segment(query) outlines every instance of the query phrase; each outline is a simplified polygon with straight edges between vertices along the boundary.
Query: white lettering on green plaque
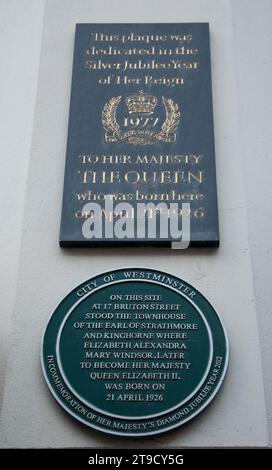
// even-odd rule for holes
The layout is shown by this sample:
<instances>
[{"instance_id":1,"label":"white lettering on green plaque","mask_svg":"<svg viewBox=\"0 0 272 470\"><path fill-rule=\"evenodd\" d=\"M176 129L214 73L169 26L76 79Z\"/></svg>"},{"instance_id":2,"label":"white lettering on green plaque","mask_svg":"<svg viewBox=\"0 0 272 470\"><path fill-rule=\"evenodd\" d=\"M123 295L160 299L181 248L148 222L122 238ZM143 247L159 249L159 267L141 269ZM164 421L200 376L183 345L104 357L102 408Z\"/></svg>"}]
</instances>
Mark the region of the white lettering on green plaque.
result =
<instances>
[{"instance_id":1,"label":"white lettering on green plaque","mask_svg":"<svg viewBox=\"0 0 272 470\"><path fill-rule=\"evenodd\" d=\"M101 274L85 282L71 292L58 306L47 325L42 344L42 365L45 378L52 393L63 408L82 423L101 431L122 436L138 436L153 435L173 429L189 421L208 405L222 384L228 361L228 344L224 328L216 312L203 295L186 282L174 276L158 271L137 268L119 270Z\"/></svg>"}]
</instances>

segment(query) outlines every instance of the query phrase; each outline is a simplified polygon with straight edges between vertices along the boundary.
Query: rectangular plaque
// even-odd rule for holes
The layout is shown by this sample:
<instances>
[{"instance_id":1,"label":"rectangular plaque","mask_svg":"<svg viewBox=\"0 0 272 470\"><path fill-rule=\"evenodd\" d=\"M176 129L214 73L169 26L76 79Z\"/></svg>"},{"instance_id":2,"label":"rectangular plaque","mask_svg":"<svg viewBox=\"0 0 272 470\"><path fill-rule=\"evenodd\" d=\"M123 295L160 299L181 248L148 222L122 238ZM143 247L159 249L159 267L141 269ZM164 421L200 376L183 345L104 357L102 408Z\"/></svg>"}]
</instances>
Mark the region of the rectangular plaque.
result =
<instances>
[{"instance_id":1,"label":"rectangular plaque","mask_svg":"<svg viewBox=\"0 0 272 470\"><path fill-rule=\"evenodd\" d=\"M190 246L219 246L219 238L213 124L209 32L209 25L205 23L177 23L173 24L77 24L76 32L63 201L60 240L60 246L90 246L122 244L167 246L181 238L182 226L185 216L190 219Z\"/></svg>"}]
</instances>

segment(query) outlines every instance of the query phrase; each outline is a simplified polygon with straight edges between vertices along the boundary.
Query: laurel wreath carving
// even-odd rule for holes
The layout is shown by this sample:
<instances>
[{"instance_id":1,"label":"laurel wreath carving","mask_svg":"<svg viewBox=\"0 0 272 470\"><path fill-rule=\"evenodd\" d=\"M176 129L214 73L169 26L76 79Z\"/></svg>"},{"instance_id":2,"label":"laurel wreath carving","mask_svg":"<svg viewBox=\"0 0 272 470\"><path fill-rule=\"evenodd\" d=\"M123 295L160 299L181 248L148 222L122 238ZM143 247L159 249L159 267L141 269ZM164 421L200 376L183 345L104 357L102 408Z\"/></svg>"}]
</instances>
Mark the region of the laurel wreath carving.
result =
<instances>
[{"instance_id":1,"label":"laurel wreath carving","mask_svg":"<svg viewBox=\"0 0 272 470\"><path fill-rule=\"evenodd\" d=\"M111 131L115 133L119 133L120 129L120 127L116 120L116 111L118 106L121 99L121 95L116 97L112 97L105 105L102 112L102 122L103 126L106 131Z\"/></svg>"},{"instance_id":2,"label":"laurel wreath carving","mask_svg":"<svg viewBox=\"0 0 272 470\"><path fill-rule=\"evenodd\" d=\"M110 132L114 135L109 136L105 136L106 140L114 138L114 141L120 140L123 137L124 138L119 125L116 119L116 112L119 104L121 100L122 96L115 96L110 99L104 106L102 113L102 121L103 127L106 132ZM162 97L163 103L165 108L166 116L164 123L163 123L160 132L154 135L161 138L165 141L166 136L173 135L174 141L176 137L175 132L180 122L181 114L179 110L179 106L170 98ZM143 142L139 141L140 137L135 137L138 143L146 144L150 141L142 138Z\"/></svg>"},{"instance_id":3,"label":"laurel wreath carving","mask_svg":"<svg viewBox=\"0 0 272 470\"><path fill-rule=\"evenodd\" d=\"M181 115L179 108L177 104L175 104L173 100L169 98L162 97L166 112L166 118L161 128L166 134L174 132L177 128L180 121Z\"/></svg>"}]
</instances>

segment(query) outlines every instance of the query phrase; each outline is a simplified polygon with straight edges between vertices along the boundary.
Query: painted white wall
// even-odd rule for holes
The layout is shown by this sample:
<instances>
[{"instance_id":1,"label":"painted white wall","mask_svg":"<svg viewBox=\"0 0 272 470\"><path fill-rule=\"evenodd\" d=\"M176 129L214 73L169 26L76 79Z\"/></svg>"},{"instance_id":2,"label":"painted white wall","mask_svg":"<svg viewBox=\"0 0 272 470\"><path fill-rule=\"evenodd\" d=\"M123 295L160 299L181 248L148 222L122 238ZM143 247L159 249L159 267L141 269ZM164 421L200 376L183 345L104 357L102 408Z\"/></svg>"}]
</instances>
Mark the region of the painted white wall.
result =
<instances>
[{"instance_id":1,"label":"painted white wall","mask_svg":"<svg viewBox=\"0 0 272 470\"><path fill-rule=\"evenodd\" d=\"M255 290L256 309L259 329L259 340L262 354L268 425L270 433L270 442L272 446L272 375L271 358L272 344L271 295L272 261L271 236L272 232L272 195L271 186L272 164L272 97L271 88L272 66L271 48L272 40L272 0L263 0L259 2L244 0L232 0L232 12L234 30L236 75L237 79L239 122L239 133L240 149L243 162L243 169L246 186L246 198L249 240Z\"/></svg>"},{"instance_id":2,"label":"painted white wall","mask_svg":"<svg viewBox=\"0 0 272 470\"><path fill-rule=\"evenodd\" d=\"M268 58L269 13L272 6L265 0L266 8L256 30L256 6L255 2L220 0L186 0L156 1L156 10L152 0L138 1L136 5L121 0L87 1L48 0L46 4L43 39L31 155L27 187L16 172L13 176L22 205L24 190L26 186L26 207L23 224L20 207L16 228L18 240L23 231L17 293L9 346L10 352L2 411L1 447L31 447L132 446L132 442L98 434L76 423L58 407L47 391L41 374L39 362L39 344L42 331L55 306L69 290L84 280L104 270L126 266L143 266L165 270L184 278L201 290L220 312L228 330L231 349L231 360L226 382L218 397L207 410L188 426L162 437L136 442L137 446L191 446L266 445L268 441L266 416L263 389L263 376L260 352L262 348L264 364L268 364L268 343L263 342L260 350L255 307L250 252L256 277L257 306L261 313L260 337L269 340L263 333L270 327L263 277L272 271L266 261L266 272L262 272L262 239L258 241L256 251L256 219L266 234L265 210L271 209L267 198L257 218L249 209L260 201L268 183L254 157L257 151L263 165L267 159L264 154L269 134L267 124L256 126L257 119L247 100L254 90L254 101L259 113L263 112L264 99L267 119L270 111L265 89L268 85L261 57ZM95 22L209 21L212 34L212 66L220 221L222 245L218 251L206 250L192 250L188 252L170 252L166 249L68 250L64 251L58 248L58 238L72 62L74 23ZM14 162L26 177L26 165L31 132L24 132L21 141L14 143L25 119L17 119L8 121L5 136ZM2 251L13 254L12 263L4 263L6 319L10 314L10 308L15 291L15 275L18 252L14 251L7 224L2 234ZM27 110L31 130L34 97L23 105L24 93L21 89L6 105L16 107L19 102L21 111ZM38 54L43 2L28 2L30 11L39 9L39 21L31 37L36 39L36 58ZM251 69L250 38L253 51L258 52L258 44L264 44L258 56L258 71ZM37 60L30 58L31 43L26 43L25 61L29 60L29 71L37 71ZM7 27L6 45L14 48L17 42ZM19 2L1 2L10 4L10 20L15 16ZM250 190L254 174L258 175L258 192ZM35 88L37 80L34 72L29 81L30 94ZM27 23L31 16L21 11L20 21ZM16 70L11 69L10 80L15 82ZM24 148L24 164L17 153ZM245 70L252 73L245 85ZM248 244L248 218L252 245ZM269 374L265 372L265 383L269 388ZM4 168L13 169L13 165L6 162ZM251 155L249 165L243 156ZM262 86L255 87L259 76ZM247 191L245 200L244 185L245 177ZM21 35L21 47L26 39ZM4 208L11 200L5 199ZM8 65L12 62L8 55Z\"/></svg>"},{"instance_id":3,"label":"painted white wall","mask_svg":"<svg viewBox=\"0 0 272 470\"><path fill-rule=\"evenodd\" d=\"M44 7L44 0L0 0L0 52L1 62L0 85L0 210L1 217L0 230L0 283L1 287L0 308L0 404L1 400L4 382L5 369L9 348L10 320L14 306L18 265L20 253L20 246L22 231L25 193L30 152L35 101L37 88Z\"/></svg>"}]
</instances>

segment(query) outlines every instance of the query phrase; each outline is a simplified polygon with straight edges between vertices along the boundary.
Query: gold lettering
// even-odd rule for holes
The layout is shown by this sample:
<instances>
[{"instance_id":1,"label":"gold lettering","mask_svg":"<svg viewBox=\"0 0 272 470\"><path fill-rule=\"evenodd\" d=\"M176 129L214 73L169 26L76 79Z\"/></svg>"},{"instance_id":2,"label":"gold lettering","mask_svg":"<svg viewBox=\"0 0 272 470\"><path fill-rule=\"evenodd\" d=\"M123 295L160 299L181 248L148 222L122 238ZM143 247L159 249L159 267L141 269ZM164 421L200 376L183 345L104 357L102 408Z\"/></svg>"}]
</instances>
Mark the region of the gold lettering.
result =
<instances>
[{"instance_id":1,"label":"gold lettering","mask_svg":"<svg viewBox=\"0 0 272 470\"><path fill-rule=\"evenodd\" d=\"M203 171L198 171L198 176L189 171L188 174L188 181L190 184L192 180L194 180L198 182L198 183L202 183L203 177L202 179L203 175Z\"/></svg>"}]
</instances>

